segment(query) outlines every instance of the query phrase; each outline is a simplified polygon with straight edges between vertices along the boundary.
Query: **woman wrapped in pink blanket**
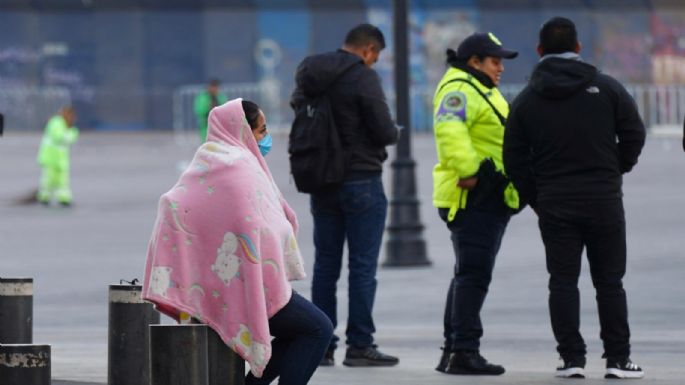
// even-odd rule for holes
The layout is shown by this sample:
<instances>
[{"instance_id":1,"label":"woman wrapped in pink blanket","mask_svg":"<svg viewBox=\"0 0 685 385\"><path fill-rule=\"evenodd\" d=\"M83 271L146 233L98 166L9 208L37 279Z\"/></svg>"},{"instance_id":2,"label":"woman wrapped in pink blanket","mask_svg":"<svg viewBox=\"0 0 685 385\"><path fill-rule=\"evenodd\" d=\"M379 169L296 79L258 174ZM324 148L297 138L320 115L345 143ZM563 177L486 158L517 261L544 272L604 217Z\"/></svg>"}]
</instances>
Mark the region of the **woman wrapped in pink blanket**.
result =
<instances>
[{"instance_id":1,"label":"woman wrapped in pink blanket","mask_svg":"<svg viewBox=\"0 0 685 385\"><path fill-rule=\"evenodd\" d=\"M292 290L289 281L306 277L302 259L296 242L297 220L274 181L264 158L271 145L271 136L267 133L265 116L255 103L235 99L210 111L207 141L199 147L190 165L183 173L175 186L160 198L157 218L149 247L143 287L143 298L155 304L158 310L178 320L183 312L213 328L227 345L249 363L250 371L246 378L246 384L269 384L278 376L280 384L307 384L321 359L332 335L332 323L318 308Z\"/></svg>"}]
</instances>

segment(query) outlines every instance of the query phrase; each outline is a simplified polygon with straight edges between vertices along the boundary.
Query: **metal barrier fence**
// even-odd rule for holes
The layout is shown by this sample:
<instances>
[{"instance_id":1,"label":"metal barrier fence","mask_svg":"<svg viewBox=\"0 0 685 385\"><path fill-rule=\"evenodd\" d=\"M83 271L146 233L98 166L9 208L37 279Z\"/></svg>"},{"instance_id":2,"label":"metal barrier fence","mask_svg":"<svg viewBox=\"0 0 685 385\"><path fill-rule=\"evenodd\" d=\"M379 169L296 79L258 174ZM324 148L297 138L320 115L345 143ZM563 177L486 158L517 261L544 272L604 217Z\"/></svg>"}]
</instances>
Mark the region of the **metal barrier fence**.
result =
<instances>
[{"instance_id":1,"label":"metal barrier fence","mask_svg":"<svg viewBox=\"0 0 685 385\"><path fill-rule=\"evenodd\" d=\"M280 105L279 87L271 81L262 83L235 83L220 87L220 91L230 100L238 97L255 102L262 108L269 120L268 124L271 129L286 120L281 118L282 109ZM173 128L176 140L180 144L195 144L199 143L197 131L197 121L194 112L194 98L206 89L206 85L188 85L176 89L173 95Z\"/></svg>"},{"instance_id":2,"label":"metal barrier fence","mask_svg":"<svg viewBox=\"0 0 685 385\"><path fill-rule=\"evenodd\" d=\"M685 115L685 85L672 86L641 84L629 84L625 87L635 100L639 111L647 127L651 129L667 126L681 126ZM179 135L193 130L196 125L192 107L193 99L205 86L194 86L181 87L174 94L174 128ZM410 95L412 106L412 129L418 132L430 132L432 128L432 108L434 87L414 87L411 91ZM268 89L257 83L247 83L243 84L227 84L222 87L222 91L230 98L241 97L255 101L261 106L264 100L271 100L280 98L278 90ZM287 106L280 102L268 104L270 109L265 110L272 130L287 130L291 121L292 113ZM521 84L509 84L499 87L506 100L512 101L525 85ZM394 106L394 94L388 94L389 105Z\"/></svg>"},{"instance_id":3,"label":"metal barrier fence","mask_svg":"<svg viewBox=\"0 0 685 385\"><path fill-rule=\"evenodd\" d=\"M42 130L50 116L54 115L61 107L71 103L71 98L69 90L65 88L55 87L6 87L4 86L0 88L0 111L5 115L5 121L6 131L19 130L21 131Z\"/></svg>"},{"instance_id":4,"label":"metal barrier fence","mask_svg":"<svg viewBox=\"0 0 685 385\"><path fill-rule=\"evenodd\" d=\"M433 124L433 99L435 91L435 87L416 87L410 90L411 110L411 127L416 132L431 132ZM511 84L509 85L503 85L499 87L500 91L507 100L511 102L514 98L523 88L525 84ZM388 102L394 110L394 94L388 94Z\"/></svg>"},{"instance_id":5,"label":"metal barrier fence","mask_svg":"<svg viewBox=\"0 0 685 385\"><path fill-rule=\"evenodd\" d=\"M72 102L69 89L57 87L0 87L0 110L5 116L5 125L8 130L42 130L48 118L62 106ZM664 85L628 84L626 88L636 102L639 111L647 127L651 129L670 126L681 126L685 115L685 85L668 86ZM293 115L288 105L288 98L282 95L281 89L275 81L262 83L249 83L227 84L221 87L221 91L230 99L240 97L254 101L264 109L269 121L271 131L288 130ZM178 88L173 95L173 127L177 140L184 143L197 143L196 120L193 110L194 97L205 89L205 85L189 85ZM418 132L430 132L432 128L432 100L434 91L434 87L414 87L410 94L412 106L412 128ZM525 85L522 84L501 85L500 90L507 99L511 101ZM394 94L388 94L390 106L394 105Z\"/></svg>"}]
</instances>

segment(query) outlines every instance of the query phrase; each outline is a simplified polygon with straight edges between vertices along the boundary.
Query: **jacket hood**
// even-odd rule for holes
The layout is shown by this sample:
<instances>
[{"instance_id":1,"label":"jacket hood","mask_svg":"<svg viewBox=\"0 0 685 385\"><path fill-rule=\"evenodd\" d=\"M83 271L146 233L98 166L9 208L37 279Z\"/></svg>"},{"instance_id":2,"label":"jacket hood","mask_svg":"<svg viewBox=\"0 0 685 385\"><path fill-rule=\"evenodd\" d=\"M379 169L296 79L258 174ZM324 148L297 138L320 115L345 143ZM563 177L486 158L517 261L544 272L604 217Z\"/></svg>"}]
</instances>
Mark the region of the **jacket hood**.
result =
<instances>
[{"instance_id":1,"label":"jacket hood","mask_svg":"<svg viewBox=\"0 0 685 385\"><path fill-rule=\"evenodd\" d=\"M582 89L596 77L598 70L593 66L578 60L559 58L547 58L540 62L533 71L529 84L534 91L545 98L552 99L563 99L572 95Z\"/></svg>"},{"instance_id":2,"label":"jacket hood","mask_svg":"<svg viewBox=\"0 0 685 385\"><path fill-rule=\"evenodd\" d=\"M307 57L298 67L296 75L296 83L306 95L318 95L324 92L338 77L343 72L352 66L358 63L363 64L362 59L354 54L341 50Z\"/></svg>"}]
</instances>

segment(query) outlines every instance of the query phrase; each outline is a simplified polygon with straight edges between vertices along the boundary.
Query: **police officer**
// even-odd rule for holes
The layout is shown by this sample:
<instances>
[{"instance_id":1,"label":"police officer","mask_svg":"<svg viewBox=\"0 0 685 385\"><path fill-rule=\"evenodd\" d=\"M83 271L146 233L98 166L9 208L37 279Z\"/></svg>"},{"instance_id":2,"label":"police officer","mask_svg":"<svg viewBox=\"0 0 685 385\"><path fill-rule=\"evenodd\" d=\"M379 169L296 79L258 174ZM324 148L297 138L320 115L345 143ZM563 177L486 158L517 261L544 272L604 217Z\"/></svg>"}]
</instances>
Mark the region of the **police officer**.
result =
<instances>
[{"instance_id":1,"label":"police officer","mask_svg":"<svg viewBox=\"0 0 685 385\"><path fill-rule=\"evenodd\" d=\"M471 374L500 375L506 370L501 366L490 363L478 353L480 340L483 333L480 314L490 283L496 255L511 214L518 206L518 194L504 174L501 156L505 122L508 111L508 104L496 87L504 70L503 59L514 59L519 53L502 48L501 42L491 33L474 33L465 39L456 50L447 49L447 62L449 67L438 85L434 100L434 130L438 159L433 171L434 188L433 202L450 231L456 259L454 274L448 291L444 319L444 344L442 356L436 370L450 374Z\"/></svg>"}]
</instances>

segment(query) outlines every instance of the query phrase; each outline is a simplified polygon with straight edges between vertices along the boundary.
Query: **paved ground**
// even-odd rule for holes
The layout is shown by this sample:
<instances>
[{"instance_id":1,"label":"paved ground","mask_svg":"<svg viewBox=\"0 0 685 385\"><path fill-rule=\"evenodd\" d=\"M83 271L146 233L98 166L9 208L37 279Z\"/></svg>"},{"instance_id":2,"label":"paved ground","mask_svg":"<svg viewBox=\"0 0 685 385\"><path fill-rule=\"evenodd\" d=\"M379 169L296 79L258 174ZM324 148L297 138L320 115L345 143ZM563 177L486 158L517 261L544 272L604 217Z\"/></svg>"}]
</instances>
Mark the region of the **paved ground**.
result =
<instances>
[{"instance_id":1,"label":"paved ground","mask_svg":"<svg viewBox=\"0 0 685 385\"><path fill-rule=\"evenodd\" d=\"M52 344L53 384L105 383L107 374L107 286L123 279L141 278L148 239L154 219L158 196L176 181L178 163L190 158L193 149L176 144L171 135L129 133L85 134L73 151L73 183L76 205L70 210L17 204L17 199L35 189L40 174L34 162L39 136L6 134L0 141L0 277L31 277L35 278L34 342ZM528 209L511 221L500 253L491 290L483 312L485 332L481 351L491 360L504 365L508 372L499 378L452 377L433 371L439 355L443 303L453 261L448 233L430 205L430 171L435 158L431 136L417 136L414 143L421 208L431 267L415 269L380 269L375 315L378 330L377 341L383 350L402 357L399 367L378 369L323 368L316 372L311 384L553 384L565 382L553 379L551 374L557 362L546 307L546 275L543 252L534 216ZM685 158L678 139L651 138L635 172L625 178L625 199L628 224L629 264L625 283L629 301L634 360L646 368L647 376L642 383L681 385L684 381L685 325L683 234L685 211ZM268 161L287 199L301 216L300 242L310 270L312 265L311 225L306 196L297 193L288 176L284 137L277 136ZM583 316L582 329L589 346L587 384L604 384L596 307L589 277L586 270L581 280ZM309 280L294 284L299 291L309 294ZM345 316L346 297L341 295L341 316ZM340 282L340 292L346 292L346 282ZM338 351L335 359L342 361L343 351Z\"/></svg>"}]
</instances>

